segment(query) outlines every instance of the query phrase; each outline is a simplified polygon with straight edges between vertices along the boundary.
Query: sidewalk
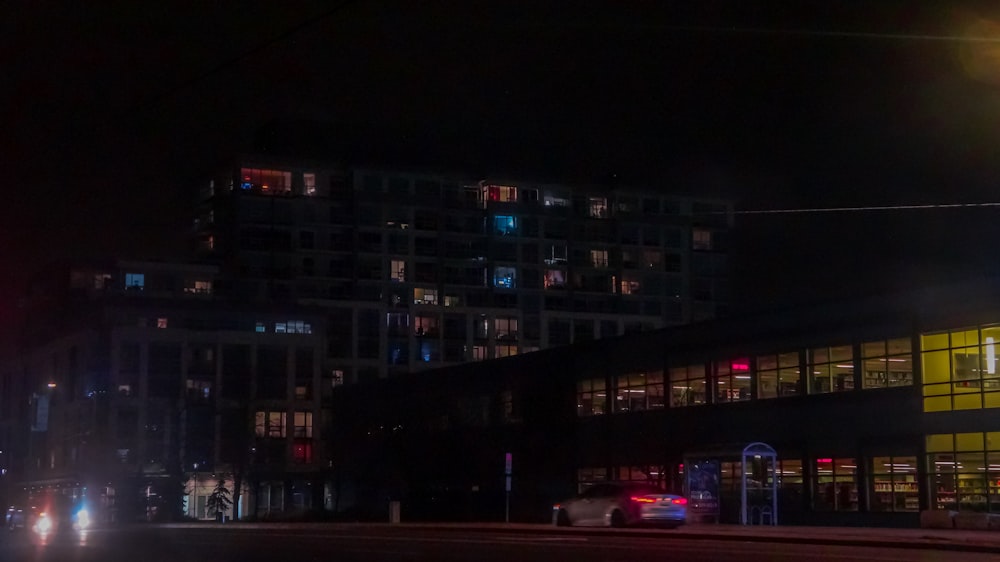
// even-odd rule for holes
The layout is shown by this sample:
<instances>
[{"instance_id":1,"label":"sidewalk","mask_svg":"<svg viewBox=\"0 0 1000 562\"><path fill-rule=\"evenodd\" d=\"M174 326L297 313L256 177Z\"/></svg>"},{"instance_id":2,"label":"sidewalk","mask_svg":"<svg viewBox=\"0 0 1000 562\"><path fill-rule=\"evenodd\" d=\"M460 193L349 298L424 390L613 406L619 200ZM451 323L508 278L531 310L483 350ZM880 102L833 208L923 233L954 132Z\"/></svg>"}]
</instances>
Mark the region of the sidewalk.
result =
<instances>
[{"instance_id":1,"label":"sidewalk","mask_svg":"<svg viewBox=\"0 0 1000 562\"><path fill-rule=\"evenodd\" d=\"M425 526L433 529L474 530L488 530L498 532L559 532L595 535L614 534L633 534L646 537L683 538L694 540L723 540L881 547L1000 553L1000 532L991 531L948 529L891 528L792 526L747 526L728 524L691 524L671 530L639 528L613 529L598 527L575 527L569 528L538 524L505 524L501 523L465 524L444 524L424 525L403 523L410 528Z\"/></svg>"}]
</instances>

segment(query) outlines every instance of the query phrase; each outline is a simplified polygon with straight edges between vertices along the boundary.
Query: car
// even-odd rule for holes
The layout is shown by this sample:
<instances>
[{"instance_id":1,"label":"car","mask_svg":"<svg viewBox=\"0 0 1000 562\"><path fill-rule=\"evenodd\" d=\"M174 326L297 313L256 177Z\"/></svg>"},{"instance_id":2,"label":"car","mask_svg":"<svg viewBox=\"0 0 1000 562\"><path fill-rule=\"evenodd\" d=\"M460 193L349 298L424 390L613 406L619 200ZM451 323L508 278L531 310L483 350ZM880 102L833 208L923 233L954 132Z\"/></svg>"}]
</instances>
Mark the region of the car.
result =
<instances>
[{"instance_id":1,"label":"car","mask_svg":"<svg viewBox=\"0 0 1000 562\"><path fill-rule=\"evenodd\" d=\"M606 482L592 485L580 494L553 506L553 524L559 526L569 526L573 525L622 527L636 525L656 525L675 528L685 523L687 516L687 499L683 496L666 493L651 484Z\"/></svg>"}]
</instances>

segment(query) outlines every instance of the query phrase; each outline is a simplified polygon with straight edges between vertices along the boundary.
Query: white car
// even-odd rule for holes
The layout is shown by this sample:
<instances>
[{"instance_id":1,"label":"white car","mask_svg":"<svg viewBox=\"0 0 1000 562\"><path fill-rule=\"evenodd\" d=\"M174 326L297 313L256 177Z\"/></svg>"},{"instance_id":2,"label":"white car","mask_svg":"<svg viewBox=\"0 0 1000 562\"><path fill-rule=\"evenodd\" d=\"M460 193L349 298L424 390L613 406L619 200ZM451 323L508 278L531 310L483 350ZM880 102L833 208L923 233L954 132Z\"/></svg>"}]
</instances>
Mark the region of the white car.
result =
<instances>
[{"instance_id":1,"label":"white car","mask_svg":"<svg viewBox=\"0 0 1000 562\"><path fill-rule=\"evenodd\" d=\"M653 524L674 528L684 524L687 516L687 499L682 496L665 493L653 486L636 483L620 483L608 482L593 485L581 494L553 506L553 524L560 526L578 525L583 526L603 526L620 527L643 524Z\"/></svg>"}]
</instances>

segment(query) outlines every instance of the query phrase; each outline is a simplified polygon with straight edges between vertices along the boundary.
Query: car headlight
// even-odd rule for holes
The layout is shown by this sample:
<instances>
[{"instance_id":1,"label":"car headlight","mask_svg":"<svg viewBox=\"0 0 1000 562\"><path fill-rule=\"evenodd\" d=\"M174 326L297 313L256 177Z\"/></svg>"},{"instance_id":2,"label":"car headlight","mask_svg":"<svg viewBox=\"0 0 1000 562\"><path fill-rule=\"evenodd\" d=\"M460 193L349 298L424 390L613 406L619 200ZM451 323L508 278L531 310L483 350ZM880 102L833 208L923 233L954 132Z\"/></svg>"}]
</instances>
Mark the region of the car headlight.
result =
<instances>
[{"instance_id":1,"label":"car headlight","mask_svg":"<svg viewBox=\"0 0 1000 562\"><path fill-rule=\"evenodd\" d=\"M82 529L86 529L90 524L89 513L84 507L77 512L76 521L78 528Z\"/></svg>"},{"instance_id":2,"label":"car headlight","mask_svg":"<svg viewBox=\"0 0 1000 562\"><path fill-rule=\"evenodd\" d=\"M36 532L40 534L44 534L49 532L52 528L52 520L44 513L39 515L34 527Z\"/></svg>"}]
</instances>

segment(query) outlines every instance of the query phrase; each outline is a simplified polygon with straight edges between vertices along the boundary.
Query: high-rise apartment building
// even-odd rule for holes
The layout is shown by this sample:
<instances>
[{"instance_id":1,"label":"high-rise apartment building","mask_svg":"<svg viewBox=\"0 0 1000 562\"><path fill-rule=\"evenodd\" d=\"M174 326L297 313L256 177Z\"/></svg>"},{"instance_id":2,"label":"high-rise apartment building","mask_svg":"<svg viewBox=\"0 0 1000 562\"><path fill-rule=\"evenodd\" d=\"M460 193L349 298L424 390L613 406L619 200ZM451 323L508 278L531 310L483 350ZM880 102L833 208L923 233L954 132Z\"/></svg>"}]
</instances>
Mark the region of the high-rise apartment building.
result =
<instances>
[{"instance_id":1,"label":"high-rise apartment building","mask_svg":"<svg viewBox=\"0 0 1000 562\"><path fill-rule=\"evenodd\" d=\"M504 357L544 348L709 319L723 314L728 300L726 248L733 210L728 200L673 195L663 188L617 188L561 185L447 174L416 173L284 159L245 157L223 171L202 190L196 228L200 249L220 262L228 291L250 301L292 302L322 305L328 312L327 368L349 383L455 363Z\"/></svg>"},{"instance_id":2,"label":"high-rise apartment building","mask_svg":"<svg viewBox=\"0 0 1000 562\"><path fill-rule=\"evenodd\" d=\"M121 261L103 264L80 264L55 268L38 277L25 300L27 316L20 353L0 364L0 492L12 506L43 506L58 496L85 503L96 521L129 521L138 519L211 518L206 501L220 480L235 494L237 502L228 516L265 516L270 513L324 507L329 457L323 444L329 437L321 405L329 401L333 385L322 371L324 314L298 305L273 306L242 303L217 295L214 265Z\"/></svg>"}]
</instances>

